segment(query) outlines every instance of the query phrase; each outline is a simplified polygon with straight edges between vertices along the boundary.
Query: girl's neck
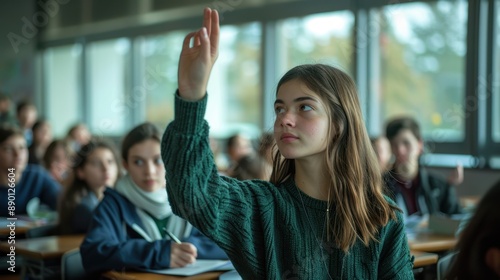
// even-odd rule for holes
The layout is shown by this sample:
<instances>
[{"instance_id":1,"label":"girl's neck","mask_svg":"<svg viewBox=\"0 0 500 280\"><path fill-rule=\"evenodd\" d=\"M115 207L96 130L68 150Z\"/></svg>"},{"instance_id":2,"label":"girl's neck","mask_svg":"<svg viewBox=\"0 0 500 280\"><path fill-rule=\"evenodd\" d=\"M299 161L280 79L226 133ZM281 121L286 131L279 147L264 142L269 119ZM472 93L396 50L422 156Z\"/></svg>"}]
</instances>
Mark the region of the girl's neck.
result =
<instances>
[{"instance_id":1,"label":"girl's neck","mask_svg":"<svg viewBox=\"0 0 500 280\"><path fill-rule=\"evenodd\" d=\"M300 160L295 160L295 175L294 179L296 183L300 190L309 196L317 199L327 201L328 199L328 193L330 185L329 174L323 164L318 164L323 161L317 159L311 160L306 160L302 159Z\"/></svg>"}]
</instances>

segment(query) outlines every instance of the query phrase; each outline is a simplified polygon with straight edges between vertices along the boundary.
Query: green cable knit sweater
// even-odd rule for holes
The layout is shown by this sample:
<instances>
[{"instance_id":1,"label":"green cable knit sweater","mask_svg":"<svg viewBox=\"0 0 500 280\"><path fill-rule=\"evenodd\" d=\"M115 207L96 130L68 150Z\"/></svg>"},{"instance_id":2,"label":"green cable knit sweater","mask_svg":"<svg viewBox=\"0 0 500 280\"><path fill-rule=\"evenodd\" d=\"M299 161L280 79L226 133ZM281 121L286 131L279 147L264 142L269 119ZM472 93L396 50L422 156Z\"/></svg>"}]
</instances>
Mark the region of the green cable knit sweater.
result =
<instances>
[{"instance_id":1,"label":"green cable knit sweater","mask_svg":"<svg viewBox=\"0 0 500 280\"><path fill-rule=\"evenodd\" d=\"M207 97L197 102L184 101L176 93L175 102L175 119L167 128L162 140L162 157L166 168L167 190L174 213L186 219L225 250L239 273L245 279L413 279L412 263L401 214L397 213L397 220L392 220L379 231L378 238L379 242L372 242L367 248L359 240L346 255L333 244L326 241L325 226L327 205L325 201L318 200L308 196L299 190L291 178L277 186L262 180L240 181L219 175L209 145L209 127L204 119Z\"/></svg>"}]
</instances>

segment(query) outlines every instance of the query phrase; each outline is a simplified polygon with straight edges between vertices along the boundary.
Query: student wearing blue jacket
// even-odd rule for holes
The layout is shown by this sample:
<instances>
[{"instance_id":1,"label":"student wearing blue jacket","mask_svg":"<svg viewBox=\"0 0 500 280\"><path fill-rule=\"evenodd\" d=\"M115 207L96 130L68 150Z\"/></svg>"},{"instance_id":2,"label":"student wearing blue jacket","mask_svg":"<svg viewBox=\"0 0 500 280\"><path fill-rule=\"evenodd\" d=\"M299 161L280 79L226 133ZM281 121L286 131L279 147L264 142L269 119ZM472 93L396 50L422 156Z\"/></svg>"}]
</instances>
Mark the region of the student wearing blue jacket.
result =
<instances>
[{"instance_id":1,"label":"student wearing blue jacket","mask_svg":"<svg viewBox=\"0 0 500 280\"><path fill-rule=\"evenodd\" d=\"M27 142L22 131L17 128L3 124L0 129L0 217L13 217L27 214L27 206L29 201L35 198L39 199L41 204L47 205L51 210L56 210L58 197L62 187L51 177L49 173L39 166L27 164L28 156Z\"/></svg>"},{"instance_id":2,"label":"student wearing blue jacket","mask_svg":"<svg viewBox=\"0 0 500 280\"><path fill-rule=\"evenodd\" d=\"M84 267L88 274L110 270L122 271L126 269L159 269L179 267L195 262L196 258L205 259L227 259L227 255L214 243L185 221L172 213L165 188L165 171L160 152L160 133L156 127L149 123L144 123L131 130L123 140L121 152L124 166L128 173L117 182L114 190L109 188L105 191L103 199L96 209L87 235L80 248ZM179 244L173 241L166 235L167 230L184 241Z\"/></svg>"}]
</instances>

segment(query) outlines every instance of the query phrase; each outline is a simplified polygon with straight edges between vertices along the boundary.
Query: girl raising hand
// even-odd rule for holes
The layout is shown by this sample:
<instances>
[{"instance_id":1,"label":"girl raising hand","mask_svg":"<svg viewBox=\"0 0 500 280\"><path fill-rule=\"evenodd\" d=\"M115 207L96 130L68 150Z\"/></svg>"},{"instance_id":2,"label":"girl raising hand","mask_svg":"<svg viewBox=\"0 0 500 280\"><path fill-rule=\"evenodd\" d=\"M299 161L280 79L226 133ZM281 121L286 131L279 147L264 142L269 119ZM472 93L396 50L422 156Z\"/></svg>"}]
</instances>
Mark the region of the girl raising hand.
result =
<instances>
[{"instance_id":1,"label":"girl raising hand","mask_svg":"<svg viewBox=\"0 0 500 280\"><path fill-rule=\"evenodd\" d=\"M320 64L298 66L288 71L278 82L275 105L274 138L278 148L274 154L273 169L270 182L259 180L239 180L219 175L209 145L209 127L204 118L207 101L206 89L209 75L217 55L219 28L217 11L204 9L204 28L185 37L179 67L179 86L175 101L175 119L167 128L162 140L162 157L166 168L167 190L173 211L189 221L226 251L238 272L246 279L413 279L412 263L401 214L393 202L383 195L381 173L364 124L354 81L338 68Z\"/></svg>"}]
</instances>

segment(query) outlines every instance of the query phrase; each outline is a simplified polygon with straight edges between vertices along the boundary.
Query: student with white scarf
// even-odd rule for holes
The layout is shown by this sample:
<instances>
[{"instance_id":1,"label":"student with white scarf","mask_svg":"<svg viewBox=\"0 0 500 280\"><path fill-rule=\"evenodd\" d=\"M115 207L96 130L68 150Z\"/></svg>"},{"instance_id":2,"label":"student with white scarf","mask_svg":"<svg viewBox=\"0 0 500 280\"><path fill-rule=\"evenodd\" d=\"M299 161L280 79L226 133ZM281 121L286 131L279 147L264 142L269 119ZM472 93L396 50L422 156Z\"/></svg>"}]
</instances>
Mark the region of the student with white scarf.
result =
<instances>
[{"instance_id":1,"label":"student with white scarf","mask_svg":"<svg viewBox=\"0 0 500 280\"><path fill-rule=\"evenodd\" d=\"M172 267L182 267L188 264L195 262L196 258L205 259L227 259L227 255L214 243L185 221L172 213L165 188L165 170L160 154L160 133L156 127L149 123L144 123L131 130L123 140L121 152L123 164L128 174L120 179L116 184L115 189L106 189L104 198L95 211L91 225L86 237L80 248L84 267L88 273L95 273L110 270L139 269L160 269ZM178 244L167 237L164 228L185 242Z\"/></svg>"}]
</instances>

